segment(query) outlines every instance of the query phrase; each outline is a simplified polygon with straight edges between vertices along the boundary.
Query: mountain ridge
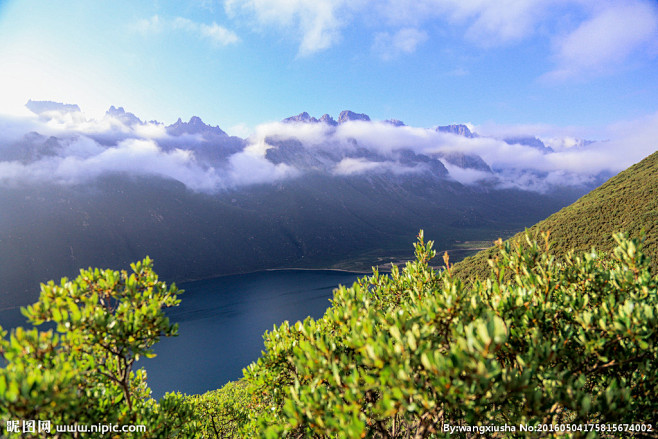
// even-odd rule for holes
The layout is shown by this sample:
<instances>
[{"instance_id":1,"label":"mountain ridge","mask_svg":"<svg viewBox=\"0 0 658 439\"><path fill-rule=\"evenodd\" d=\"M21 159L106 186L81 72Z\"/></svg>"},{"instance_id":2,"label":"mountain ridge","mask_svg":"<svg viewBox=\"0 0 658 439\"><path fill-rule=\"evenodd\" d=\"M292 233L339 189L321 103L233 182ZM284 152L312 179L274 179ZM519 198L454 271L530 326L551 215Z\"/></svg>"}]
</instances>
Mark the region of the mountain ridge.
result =
<instances>
[{"instance_id":1,"label":"mountain ridge","mask_svg":"<svg viewBox=\"0 0 658 439\"><path fill-rule=\"evenodd\" d=\"M150 120L148 123L165 126L168 133L175 136L186 134L196 134L220 136L228 135L220 126L207 124L198 116L192 115L187 123L179 117L174 123L167 125L156 120ZM326 113L319 118L313 117L307 111L282 119L283 123L324 123L334 127L349 121L374 122L366 113L359 113L349 110L342 110L337 119ZM83 114L78 104L68 104L52 101L43 101L30 99L25 105L29 110L38 115L44 115L50 112L77 113ZM526 134L527 135L504 136L500 139L510 145L518 144L532 147L544 152L554 152L553 148L534 135ZM143 125L147 123L132 112L128 112L122 106L116 107L112 105L105 113L105 117L112 117L128 125ZM436 132L452 134L473 139L482 136L464 124L437 125L434 129ZM594 142L590 140L569 138L560 143L584 147ZM396 119L388 119L381 122L397 127L407 126L403 121Z\"/></svg>"},{"instance_id":2,"label":"mountain ridge","mask_svg":"<svg viewBox=\"0 0 658 439\"><path fill-rule=\"evenodd\" d=\"M248 140L232 136L194 116L170 125L146 123L122 107L111 106L103 120L97 125L85 119L83 131L71 128L80 117L62 118L65 127L53 136L38 134L38 126L15 141L0 142L0 162L6 175L0 179L0 246L0 302L9 296L13 302L36 292L38 282L64 275L73 276L79 268L88 266L121 267L150 254L167 280L195 279L268 268L297 267L328 267L348 261L396 257L404 252L421 227L444 249L454 248L457 241L492 240L498 235L509 236L575 200L593 183L563 184L564 173L544 192L516 184L519 168L510 177L474 151L491 155L490 149L504 142L477 137L464 125L447 126L448 132L402 126L394 121L372 122L368 116L344 110L334 128L312 125L302 127L279 122L264 125ZM542 183L548 172L531 168L522 176ZM316 119L302 112L298 120L325 124L331 117ZM529 147L533 160L543 156Z\"/></svg>"}]
</instances>

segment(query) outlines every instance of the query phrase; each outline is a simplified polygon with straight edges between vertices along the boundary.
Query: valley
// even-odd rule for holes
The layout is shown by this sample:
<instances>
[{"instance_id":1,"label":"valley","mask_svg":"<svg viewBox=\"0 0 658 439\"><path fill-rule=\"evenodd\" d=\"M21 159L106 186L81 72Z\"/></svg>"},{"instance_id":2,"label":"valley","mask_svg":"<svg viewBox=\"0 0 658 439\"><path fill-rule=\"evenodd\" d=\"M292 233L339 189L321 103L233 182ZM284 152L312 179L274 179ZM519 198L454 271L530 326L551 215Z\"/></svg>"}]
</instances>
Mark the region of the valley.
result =
<instances>
[{"instance_id":1,"label":"valley","mask_svg":"<svg viewBox=\"0 0 658 439\"><path fill-rule=\"evenodd\" d=\"M337 118L311 118L307 113L267 126L246 140L229 135L218 127L208 126L198 116L166 126L154 121L146 122L122 108L111 107L102 120L87 120L85 131L67 129L56 135L44 135L60 117L84 118L78 107L49 102L30 101L27 106L39 116L32 131L0 145L0 165L17 171L11 179L0 179L0 308L15 308L36 301L40 282L76 275L81 267L124 267L149 255L164 280L180 282L269 269L294 268L331 268L368 272L373 265L386 269L411 257L410 243L421 228L436 241L437 249L450 252L453 262L473 253L485 242L508 237L559 210L593 187L604 175L573 176L556 184L550 174L532 167L509 169L484 160L491 148L519 150L544 161L556 153L536 138L497 139L478 136L461 124L428 129L409 128L401 122L373 121L366 115L345 111ZM508 182L512 171L517 184Z\"/></svg>"}]
</instances>

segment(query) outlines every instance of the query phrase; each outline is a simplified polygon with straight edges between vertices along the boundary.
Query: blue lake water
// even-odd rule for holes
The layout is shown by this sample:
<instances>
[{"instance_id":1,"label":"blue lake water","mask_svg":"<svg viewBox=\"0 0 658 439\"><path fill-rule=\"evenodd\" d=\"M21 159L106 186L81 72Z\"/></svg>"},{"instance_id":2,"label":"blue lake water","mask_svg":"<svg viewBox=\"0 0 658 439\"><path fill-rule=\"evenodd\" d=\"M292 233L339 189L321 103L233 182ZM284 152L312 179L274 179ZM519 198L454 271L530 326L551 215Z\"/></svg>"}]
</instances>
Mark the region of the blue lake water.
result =
<instances>
[{"instance_id":1,"label":"blue lake water","mask_svg":"<svg viewBox=\"0 0 658 439\"><path fill-rule=\"evenodd\" d=\"M139 361L136 367L144 367L148 373L148 382L156 399L169 391L178 391L190 394L200 393L222 387L225 383L242 377L242 369L259 357L264 348L262 334L285 320L292 322L311 316L315 318L321 317L329 306L333 290L340 284L349 286L363 274L324 270L280 270L221 277L177 285L186 292L180 296L182 302L179 307L168 310L170 320L179 324L179 337L164 338L156 346L157 358Z\"/></svg>"}]
</instances>

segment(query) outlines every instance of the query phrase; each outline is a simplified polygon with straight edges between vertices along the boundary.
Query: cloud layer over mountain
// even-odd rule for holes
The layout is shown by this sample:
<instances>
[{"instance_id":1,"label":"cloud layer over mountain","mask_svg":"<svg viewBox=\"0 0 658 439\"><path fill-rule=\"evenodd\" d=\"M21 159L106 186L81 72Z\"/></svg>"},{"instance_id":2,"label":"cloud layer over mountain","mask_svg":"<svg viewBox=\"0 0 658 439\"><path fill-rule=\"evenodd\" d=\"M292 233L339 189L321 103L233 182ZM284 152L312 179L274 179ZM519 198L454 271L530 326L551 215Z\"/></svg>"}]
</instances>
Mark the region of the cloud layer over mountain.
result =
<instances>
[{"instance_id":1,"label":"cloud layer over mountain","mask_svg":"<svg viewBox=\"0 0 658 439\"><path fill-rule=\"evenodd\" d=\"M193 191L211 192L252 184L269 183L310 173L324 173L337 176L352 176L373 173L387 173L393 175L433 174L437 178L451 178L468 185L545 191L557 187L595 184L601 176L611 175L642 159L658 148L658 113L642 119L605 128L596 136L603 140L594 142L580 140L576 129L540 126L528 127L499 126L422 128L405 126L398 121L365 121L366 116L344 111L336 122L328 115L319 120L303 114L285 121L262 124L246 139L229 136L219 128L206 125L198 118L166 126L155 121L145 122L122 108L111 108L101 120L87 119L77 106L31 101L27 105L36 115L32 118L0 119L0 184L10 185L32 182L67 184L87 183L104 174L113 173L160 176L180 181Z\"/></svg>"}]
</instances>

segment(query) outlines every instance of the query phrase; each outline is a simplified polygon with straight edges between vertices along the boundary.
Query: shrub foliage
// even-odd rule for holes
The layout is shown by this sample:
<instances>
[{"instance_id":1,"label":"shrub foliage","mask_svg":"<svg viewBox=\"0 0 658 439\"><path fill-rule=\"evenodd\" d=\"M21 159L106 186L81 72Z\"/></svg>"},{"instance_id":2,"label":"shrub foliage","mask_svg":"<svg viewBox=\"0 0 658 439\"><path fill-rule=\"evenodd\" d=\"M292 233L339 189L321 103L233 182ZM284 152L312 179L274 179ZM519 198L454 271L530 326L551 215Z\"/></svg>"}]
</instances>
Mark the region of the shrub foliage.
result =
<instances>
[{"instance_id":1,"label":"shrub foliage","mask_svg":"<svg viewBox=\"0 0 658 439\"><path fill-rule=\"evenodd\" d=\"M416 248L416 260L388 275L374 274L357 282L353 287L336 289L331 307L321 319L308 318L291 326L286 322L264 335L266 349L260 359L246 369L243 380L203 397L207 403L233 408L216 414L214 422L229 423L235 436L342 437L421 438L444 434L444 425L474 426L535 424L640 423L658 419L658 307L657 278L652 276L640 242L616 235L617 246L609 257L593 251L579 256L570 253L558 260L550 252L547 234L542 245L528 239L524 245L498 242L498 257L491 261L490 277L467 287L453 275L446 256L446 269L437 273L427 263L434 255L431 242L425 243L421 232ZM588 436L586 432L574 432L574 436ZM518 432L498 434L518 437Z\"/></svg>"},{"instance_id":2,"label":"shrub foliage","mask_svg":"<svg viewBox=\"0 0 658 439\"><path fill-rule=\"evenodd\" d=\"M264 334L265 350L261 358L245 369L243 379L202 395L167 394L159 403L150 398L145 372L134 368L139 357L152 355L152 346L163 336L175 335L177 328L167 320L162 309L179 304L177 288L158 281L149 258L132 266L133 273L85 269L75 280L42 285L40 301L23 311L33 325L50 322L51 330L18 328L0 341L0 352L5 362L0 371L0 419L43 419L58 424L88 423L146 424L145 437L274 437L420 438L445 436L445 426L512 426L546 424L648 424L658 419L658 277L652 275L640 241L615 234L616 247L611 254L596 253L553 255L547 233L540 245L526 237L525 243L499 241L488 278L465 284L455 274L445 254L445 269L435 271L428 263L435 255L432 241L425 243L422 230L415 245L416 260L388 274L375 273L335 292L331 306L322 318L283 324ZM569 437L597 437L597 430L570 432ZM492 432L491 437L519 437L523 432ZM623 431L622 438L636 434Z\"/></svg>"},{"instance_id":3,"label":"shrub foliage","mask_svg":"<svg viewBox=\"0 0 658 439\"><path fill-rule=\"evenodd\" d=\"M163 336L175 335L178 327L170 323L163 310L179 303L176 286L167 287L152 270L152 261L148 258L131 266L133 272L94 269L84 270L73 280L63 279L59 285L52 282L41 285L40 301L22 311L35 327L48 322L51 329L46 330L17 328L8 336L0 327L0 351L5 363L0 372L0 417L4 434L6 421L51 421L52 437L79 437L74 433L56 435L55 425L86 425L103 424L148 426L143 437L184 437L192 411L182 395L169 394L158 403L151 399L144 369L135 370L135 363L141 357L153 356L152 346ZM32 433L21 431L22 437L42 437L45 433L36 430Z\"/></svg>"}]
</instances>

